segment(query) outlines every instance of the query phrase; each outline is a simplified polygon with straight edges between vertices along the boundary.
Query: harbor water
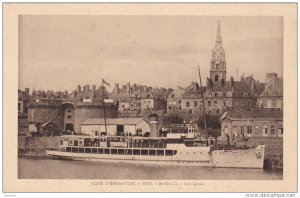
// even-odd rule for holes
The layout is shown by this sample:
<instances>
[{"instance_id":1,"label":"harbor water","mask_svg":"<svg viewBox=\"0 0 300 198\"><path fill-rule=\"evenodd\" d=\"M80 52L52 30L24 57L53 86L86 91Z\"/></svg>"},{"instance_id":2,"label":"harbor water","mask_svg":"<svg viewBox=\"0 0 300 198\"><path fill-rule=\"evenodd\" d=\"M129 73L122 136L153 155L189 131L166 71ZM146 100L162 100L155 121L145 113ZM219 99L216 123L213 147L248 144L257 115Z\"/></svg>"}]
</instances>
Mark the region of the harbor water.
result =
<instances>
[{"instance_id":1,"label":"harbor water","mask_svg":"<svg viewBox=\"0 0 300 198\"><path fill-rule=\"evenodd\" d=\"M113 163L103 162L81 161L62 160L38 157L18 157L18 178L21 179L112 179L141 180L283 180L283 171L269 171L258 169L223 168L199 167L169 166L143 165L135 164Z\"/></svg>"}]
</instances>

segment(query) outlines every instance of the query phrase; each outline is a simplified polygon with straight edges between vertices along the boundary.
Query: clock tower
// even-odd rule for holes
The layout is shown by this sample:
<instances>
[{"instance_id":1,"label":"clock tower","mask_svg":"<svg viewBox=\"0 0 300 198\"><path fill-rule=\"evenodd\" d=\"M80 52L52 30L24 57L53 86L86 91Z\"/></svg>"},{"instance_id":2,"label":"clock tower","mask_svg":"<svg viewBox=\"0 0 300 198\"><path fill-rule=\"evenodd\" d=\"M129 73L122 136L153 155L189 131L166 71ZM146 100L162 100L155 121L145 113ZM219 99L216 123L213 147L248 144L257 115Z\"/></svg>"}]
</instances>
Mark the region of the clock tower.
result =
<instances>
[{"instance_id":1,"label":"clock tower","mask_svg":"<svg viewBox=\"0 0 300 198\"><path fill-rule=\"evenodd\" d=\"M217 23L217 30L215 47L213 48L212 53L210 73L210 78L211 78L213 82L220 82L223 78L225 83L226 79L226 68L225 51L222 45L221 29L220 24L220 20L218 20Z\"/></svg>"}]
</instances>

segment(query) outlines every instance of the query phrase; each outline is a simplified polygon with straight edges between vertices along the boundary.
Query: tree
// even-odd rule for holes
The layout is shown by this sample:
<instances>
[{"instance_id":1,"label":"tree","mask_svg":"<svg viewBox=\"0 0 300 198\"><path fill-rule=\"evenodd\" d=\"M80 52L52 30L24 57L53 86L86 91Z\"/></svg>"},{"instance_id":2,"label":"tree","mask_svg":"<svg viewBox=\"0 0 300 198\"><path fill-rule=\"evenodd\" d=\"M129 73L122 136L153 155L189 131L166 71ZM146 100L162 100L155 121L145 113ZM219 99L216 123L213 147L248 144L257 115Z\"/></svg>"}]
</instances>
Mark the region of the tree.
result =
<instances>
[{"instance_id":1,"label":"tree","mask_svg":"<svg viewBox=\"0 0 300 198\"><path fill-rule=\"evenodd\" d=\"M182 124L184 119L181 115L175 114L171 114L167 116L165 118L164 116L163 123L166 124Z\"/></svg>"}]
</instances>

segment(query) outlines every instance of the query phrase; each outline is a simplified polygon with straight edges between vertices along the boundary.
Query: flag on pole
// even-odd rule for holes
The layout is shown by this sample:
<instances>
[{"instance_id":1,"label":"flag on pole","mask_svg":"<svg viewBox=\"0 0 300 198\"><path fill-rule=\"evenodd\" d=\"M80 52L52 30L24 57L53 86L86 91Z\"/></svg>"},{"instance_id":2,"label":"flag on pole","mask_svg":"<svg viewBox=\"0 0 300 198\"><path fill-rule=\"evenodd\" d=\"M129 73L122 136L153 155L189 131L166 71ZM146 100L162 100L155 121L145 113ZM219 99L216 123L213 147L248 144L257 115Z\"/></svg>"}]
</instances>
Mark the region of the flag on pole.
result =
<instances>
[{"instance_id":1,"label":"flag on pole","mask_svg":"<svg viewBox=\"0 0 300 198\"><path fill-rule=\"evenodd\" d=\"M103 79L102 78L102 83L103 85L107 85L110 86L110 84L106 81Z\"/></svg>"}]
</instances>

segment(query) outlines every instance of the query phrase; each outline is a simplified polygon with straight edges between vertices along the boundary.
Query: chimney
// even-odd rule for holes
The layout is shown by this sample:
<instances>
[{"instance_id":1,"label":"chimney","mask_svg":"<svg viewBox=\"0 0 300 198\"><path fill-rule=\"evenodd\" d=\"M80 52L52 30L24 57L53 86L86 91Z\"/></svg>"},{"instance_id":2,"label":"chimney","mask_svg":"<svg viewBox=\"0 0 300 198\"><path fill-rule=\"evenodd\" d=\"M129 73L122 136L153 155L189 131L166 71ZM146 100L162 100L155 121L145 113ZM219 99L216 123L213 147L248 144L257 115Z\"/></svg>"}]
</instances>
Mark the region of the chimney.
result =
<instances>
[{"instance_id":1,"label":"chimney","mask_svg":"<svg viewBox=\"0 0 300 198\"><path fill-rule=\"evenodd\" d=\"M250 84L251 87L251 91L254 92L255 88L255 84L253 83Z\"/></svg>"},{"instance_id":2,"label":"chimney","mask_svg":"<svg viewBox=\"0 0 300 198\"><path fill-rule=\"evenodd\" d=\"M126 88L127 88L126 92L128 93L126 94L130 94L130 83L128 81Z\"/></svg>"},{"instance_id":3,"label":"chimney","mask_svg":"<svg viewBox=\"0 0 300 198\"><path fill-rule=\"evenodd\" d=\"M25 88L25 94L26 92L29 96L29 88Z\"/></svg>"},{"instance_id":4,"label":"chimney","mask_svg":"<svg viewBox=\"0 0 300 198\"><path fill-rule=\"evenodd\" d=\"M197 84L195 81L194 85L193 89L194 87L194 91L197 91L199 88L198 82Z\"/></svg>"},{"instance_id":5,"label":"chimney","mask_svg":"<svg viewBox=\"0 0 300 198\"><path fill-rule=\"evenodd\" d=\"M92 91L95 92L96 90L96 85L94 85L96 84L92 85Z\"/></svg>"},{"instance_id":6,"label":"chimney","mask_svg":"<svg viewBox=\"0 0 300 198\"><path fill-rule=\"evenodd\" d=\"M114 89L115 94L119 94L119 84L117 83L115 83L115 91Z\"/></svg>"},{"instance_id":7,"label":"chimney","mask_svg":"<svg viewBox=\"0 0 300 198\"><path fill-rule=\"evenodd\" d=\"M209 90L210 89L212 85L212 81L210 77L208 79L207 77L207 82L206 86L207 88L205 89Z\"/></svg>"},{"instance_id":8,"label":"chimney","mask_svg":"<svg viewBox=\"0 0 300 198\"><path fill-rule=\"evenodd\" d=\"M156 114L152 114L150 115L149 116L150 132L150 137L157 137L159 136L158 131L159 133L158 128L158 115Z\"/></svg>"},{"instance_id":9,"label":"chimney","mask_svg":"<svg viewBox=\"0 0 300 198\"><path fill-rule=\"evenodd\" d=\"M265 88L272 87L273 85L273 88L275 84L275 80L277 77L277 73L269 73L267 74L266 75L265 84Z\"/></svg>"},{"instance_id":10,"label":"chimney","mask_svg":"<svg viewBox=\"0 0 300 198\"><path fill-rule=\"evenodd\" d=\"M77 88L77 93L81 93L81 86L79 84Z\"/></svg>"},{"instance_id":11,"label":"chimney","mask_svg":"<svg viewBox=\"0 0 300 198\"><path fill-rule=\"evenodd\" d=\"M230 85L233 89L234 83L234 79L231 75L230 81Z\"/></svg>"}]
</instances>

